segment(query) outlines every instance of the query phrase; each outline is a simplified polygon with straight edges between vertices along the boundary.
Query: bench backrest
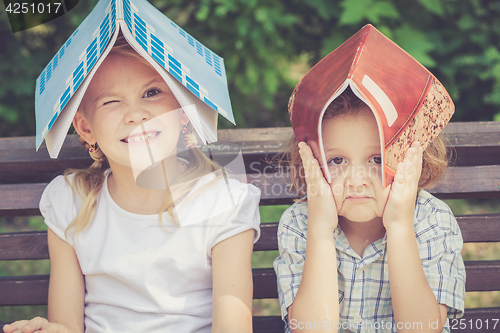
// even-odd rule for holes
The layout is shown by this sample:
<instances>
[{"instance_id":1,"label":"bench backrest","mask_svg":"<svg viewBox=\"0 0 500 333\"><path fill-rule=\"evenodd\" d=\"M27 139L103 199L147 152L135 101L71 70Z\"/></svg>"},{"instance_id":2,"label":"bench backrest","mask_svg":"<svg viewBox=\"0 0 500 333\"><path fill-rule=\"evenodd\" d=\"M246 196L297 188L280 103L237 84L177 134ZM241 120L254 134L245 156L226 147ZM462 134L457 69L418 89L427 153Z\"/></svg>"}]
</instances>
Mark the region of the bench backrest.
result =
<instances>
[{"instance_id":1,"label":"bench backrest","mask_svg":"<svg viewBox=\"0 0 500 333\"><path fill-rule=\"evenodd\" d=\"M20 216L39 215L38 204L42 192L48 182L67 168L83 168L89 166L92 161L75 136L69 134L57 160L50 159L43 145L38 152L34 151L35 141L34 137L0 139L0 216ZM454 165L448 169L442 181L429 191L441 199L468 198L500 198L500 122L477 122L473 123L451 123L445 128L444 136L453 148ZM291 128L260 128L256 129L218 130L219 141L237 143L243 153L248 181L260 188L262 193L261 205L292 204L293 195L287 189L287 179L265 161L284 151L292 134ZM49 275L0 277L0 306L47 304ZM49 259L45 232L0 233L0 260L18 260ZM456 216L465 242L500 242L500 214ZM500 261L470 261L466 263L467 276L466 291L500 291ZM272 268L254 269L254 299L277 298L276 277ZM254 247L254 251L264 251L277 250L277 222L263 224L261 237ZM283 332L283 324L280 317L254 317L254 331L259 332ZM470 309L466 311L465 319L482 320L499 318L500 308ZM227 145L228 152L234 149L234 145Z\"/></svg>"}]
</instances>

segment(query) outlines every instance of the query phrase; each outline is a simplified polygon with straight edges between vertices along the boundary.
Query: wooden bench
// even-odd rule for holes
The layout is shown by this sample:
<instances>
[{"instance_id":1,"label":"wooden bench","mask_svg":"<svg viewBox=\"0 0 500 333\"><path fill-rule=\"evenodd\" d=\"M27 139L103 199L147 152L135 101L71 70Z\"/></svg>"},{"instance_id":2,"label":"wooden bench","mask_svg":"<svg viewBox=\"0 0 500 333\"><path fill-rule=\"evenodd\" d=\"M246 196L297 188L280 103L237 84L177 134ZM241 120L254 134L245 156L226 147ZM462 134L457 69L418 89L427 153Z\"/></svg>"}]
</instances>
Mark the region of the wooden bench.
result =
<instances>
[{"instance_id":1,"label":"wooden bench","mask_svg":"<svg viewBox=\"0 0 500 333\"><path fill-rule=\"evenodd\" d=\"M20 216L39 215L38 204L42 191L48 182L68 167L86 167L92 162L74 135L69 135L57 160L50 159L44 146L35 154L35 139L31 137L0 139L0 216ZM439 198L500 198L500 122L478 122L474 123L450 123L445 130L445 135L455 150L455 166L449 168L442 182L430 191ZM242 150L246 166L248 180L260 188L262 192L261 205L291 204L292 198L286 189L284 181L264 160L283 151L287 145L292 132L290 128L262 128L253 129L219 130L219 140L239 143ZM32 305L42 305L47 303L49 275L33 276L14 276L0 277L0 312L3 306ZM0 260L32 260L49 258L45 232L0 233ZM465 242L500 242L500 214L457 216ZM492 261L466 261L467 278L466 291L500 291L500 260ZM469 329L452 331L469 332L492 332L493 319L500 319L500 307L494 308L466 309L463 319ZM276 277L272 268L254 269L254 299L277 298ZM277 223L262 224L262 234L260 240L255 244L254 251L266 251L277 250ZM283 323L278 316L263 317L254 316L254 332L283 332ZM470 329L471 323L474 327L480 320L484 329ZM489 330L485 330L486 320L489 320ZM495 331L500 331L500 322Z\"/></svg>"}]
</instances>

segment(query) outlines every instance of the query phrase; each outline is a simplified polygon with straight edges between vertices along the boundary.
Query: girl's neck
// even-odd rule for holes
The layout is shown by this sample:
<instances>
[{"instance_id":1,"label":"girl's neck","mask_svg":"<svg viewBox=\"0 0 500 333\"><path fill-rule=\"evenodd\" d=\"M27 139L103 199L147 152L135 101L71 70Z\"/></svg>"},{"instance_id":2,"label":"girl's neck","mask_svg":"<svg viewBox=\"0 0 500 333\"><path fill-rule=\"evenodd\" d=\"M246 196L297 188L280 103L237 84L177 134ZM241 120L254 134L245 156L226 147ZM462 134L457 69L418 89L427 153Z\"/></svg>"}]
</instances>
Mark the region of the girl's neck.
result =
<instances>
[{"instance_id":1,"label":"girl's neck","mask_svg":"<svg viewBox=\"0 0 500 333\"><path fill-rule=\"evenodd\" d=\"M112 198L120 207L129 212L137 214L148 215L159 213L160 208L164 201L167 190L169 190L168 183L164 180L169 178L169 184L182 173L184 164L175 159L175 163L159 163L155 168L158 172L154 173L162 177L156 180L158 185L151 188L141 187L137 182L132 168L125 166L116 164L110 161L111 174L108 177L108 186L109 192Z\"/></svg>"},{"instance_id":2,"label":"girl's neck","mask_svg":"<svg viewBox=\"0 0 500 333\"><path fill-rule=\"evenodd\" d=\"M363 253L366 247L372 243L384 237L386 231L383 225L383 222L381 216L370 221L364 222L353 222L339 215L339 221L338 223L342 229L352 249L361 257L363 257Z\"/></svg>"}]
</instances>

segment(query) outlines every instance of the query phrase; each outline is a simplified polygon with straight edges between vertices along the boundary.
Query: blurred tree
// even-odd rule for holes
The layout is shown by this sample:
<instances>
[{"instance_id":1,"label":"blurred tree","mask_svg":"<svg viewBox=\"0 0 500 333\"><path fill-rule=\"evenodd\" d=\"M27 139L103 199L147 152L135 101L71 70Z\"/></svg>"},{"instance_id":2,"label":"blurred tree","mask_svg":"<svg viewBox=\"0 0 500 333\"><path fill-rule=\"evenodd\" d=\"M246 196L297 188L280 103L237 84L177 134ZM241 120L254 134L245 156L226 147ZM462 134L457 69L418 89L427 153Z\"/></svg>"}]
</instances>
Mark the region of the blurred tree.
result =
<instances>
[{"instance_id":1,"label":"blurred tree","mask_svg":"<svg viewBox=\"0 0 500 333\"><path fill-rule=\"evenodd\" d=\"M249 127L285 126L289 124L287 112L287 100L295 85L308 69L367 23L371 23L402 47L436 75L447 88L456 105L455 121L500 120L500 20L500 2L484 0L459 1L454 0L272 0L151 0L149 1L193 36L224 58L232 104L238 126ZM43 25L12 35L5 12L0 13L0 136L34 135L34 83L37 76L66 39L91 10L97 0L81 1L69 14ZM232 127L227 121L221 121L221 127Z\"/></svg>"}]
</instances>

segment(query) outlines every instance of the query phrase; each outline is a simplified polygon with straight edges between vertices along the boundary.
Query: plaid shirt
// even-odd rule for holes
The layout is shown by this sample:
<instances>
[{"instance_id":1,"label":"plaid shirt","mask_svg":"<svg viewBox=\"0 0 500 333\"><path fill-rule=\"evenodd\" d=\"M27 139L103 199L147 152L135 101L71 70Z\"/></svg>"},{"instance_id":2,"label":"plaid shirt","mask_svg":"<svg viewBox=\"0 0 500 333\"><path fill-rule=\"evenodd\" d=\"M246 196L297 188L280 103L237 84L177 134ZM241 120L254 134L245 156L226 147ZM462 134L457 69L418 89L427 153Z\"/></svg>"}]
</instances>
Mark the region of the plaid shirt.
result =
<instances>
[{"instance_id":1,"label":"plaid shirt","mask_svg":"<svg viewBox=\"0 0 500 333\"><path fill-rule=\"evenodd\" d=\"M352 250L339 225L334 232L337 254L340 320L337 324L340 332L396 332L392 307L385 236L366 247L362 258ZM458 318L463 316L465 288L465 270L461 252L463 242L460 230L452 212L447 205L424 190L419 190L417 198L414 219L414 227L423 269L432 290L438 302L448 306L448 318ZM287 322L287 309L293 302L300 285L305 258L308 213L307 202L294 204L285 211L280 221L278 232L278 237L280 256L273 262L278 280L278 291L283 321ZM422 328L429 328L429 323L422 323ZM451 332L446 324L443 332ZM286 333L291 331L286 323Z\"/></svg>"}]
</instances>

